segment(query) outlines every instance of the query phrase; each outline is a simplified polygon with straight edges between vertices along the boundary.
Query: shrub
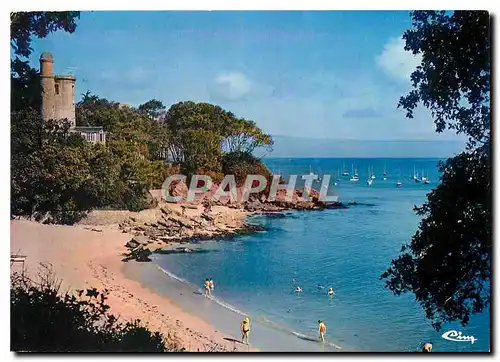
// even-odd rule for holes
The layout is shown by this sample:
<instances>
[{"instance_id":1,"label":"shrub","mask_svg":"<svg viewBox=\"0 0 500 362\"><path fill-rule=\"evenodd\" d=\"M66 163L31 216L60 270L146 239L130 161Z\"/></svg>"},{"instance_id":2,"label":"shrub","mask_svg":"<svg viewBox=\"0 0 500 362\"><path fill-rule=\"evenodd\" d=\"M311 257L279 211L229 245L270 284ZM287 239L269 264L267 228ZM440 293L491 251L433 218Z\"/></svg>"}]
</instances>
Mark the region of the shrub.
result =
<instances>
[{"instance_id":1,"label":"shrub","mask_svg":"<svg viewBox=\"0 0 500 362\"><path fill-rule=\"evenodd\" d=\"M12 277L11 294L11 350L16 351L49 352L61 352L65 351L78 352L179 352L184 350L169 336L165 337L158 332L152 332L140 324L140 319L133 322L122 323L113 315L108 312L110 307L106 304L107 289L102 293L98 292L95 288L77 291L77 296L69 293L60 293L60 284L47 266L42 265L44 269L38 282L34 282L23 273L14 273Z\"/></svg>"}]
</instances>

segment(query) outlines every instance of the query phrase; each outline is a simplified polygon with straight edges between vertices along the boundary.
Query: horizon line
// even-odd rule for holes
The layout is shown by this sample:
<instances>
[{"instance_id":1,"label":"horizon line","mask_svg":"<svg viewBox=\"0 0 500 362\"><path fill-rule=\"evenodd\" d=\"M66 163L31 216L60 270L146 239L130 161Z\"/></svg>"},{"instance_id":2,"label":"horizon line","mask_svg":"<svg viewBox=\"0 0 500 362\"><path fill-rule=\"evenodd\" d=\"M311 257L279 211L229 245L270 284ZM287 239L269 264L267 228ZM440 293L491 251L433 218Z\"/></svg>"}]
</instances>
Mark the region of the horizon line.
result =
<instances>
[{"instance_id":1,"label":"horizon line","mask_svg":"<svg viewBox=\"0 0 500 362\"><path fill-rule=\"evenodd\" d=\"M336 141L360 141L365 142L369 141L380 142L467 142L466 138L465 140L458 139L454 140L450 139L437 140L429 139L364 139L342 138L319 138L303 137L297 136L279 135L275 135L271 134L271 137L281 137L294 138L308 140L313 140Z\"/></svg>"}]
</instances>

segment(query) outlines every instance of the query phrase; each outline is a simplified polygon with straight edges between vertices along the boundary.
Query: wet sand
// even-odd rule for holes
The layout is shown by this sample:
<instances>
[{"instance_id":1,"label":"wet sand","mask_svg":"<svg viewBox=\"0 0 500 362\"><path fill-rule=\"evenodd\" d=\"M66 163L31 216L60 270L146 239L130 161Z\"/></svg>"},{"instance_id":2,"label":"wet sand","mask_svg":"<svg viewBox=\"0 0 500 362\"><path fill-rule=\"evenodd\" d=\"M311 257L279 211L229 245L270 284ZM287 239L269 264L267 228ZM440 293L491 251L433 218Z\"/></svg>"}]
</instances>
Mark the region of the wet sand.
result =
<instances>
[{"instance_id":1,"label":"wet sand","mask_svg":"<svg viewBox=\"0 0 500 362\"><path fill-rule=\"evenodd\" d=\"M152 263L132 263L124 266L124 272L128 277L139 281L151 291L162 296L181 306L183 310L190 314L201 318L222 332L233 336L237 340L242 337L239 331L239 324L244 317L245 311L233 310L229 305L223 306L203 295L200 288L175 279L166 274L156 265ZM271 352L336 352L343 351L323 344L313 338L304 336L296 336L285 330L280 330L265 323L254 319L250 314L251 324L250 344L262 351ZM217 292L215 288L213 296L217 299ZM239 341L233 344L238 346Z\"/></svg>"},{"instance_id":2,"label":"wet sand","mask_svg":"<svg viewBox=\"0 0 500 362\"><path fill-rule=\"evenodd\" d=\"M125 243L132 237L128 234L104 227L97 232L83 226L43 225L39 223L23 220L11 220L11 253L26 255L25 269L29 276L36 277L40 269L40 263L46 263L50 265L56 277L61 280L61 292L94 287L100 290L109 289L108 303L111 312L122 321L139 319L153 331L160 331L165 335L169 334L189 351L256 351L231 340L239 338L239 329L232 334L225 334L202 319L187 312L164 296L156 293L145 287L141 283L126 276L124 272L125 263L121 261ZM11 268L19 270L20 264L14 264Z\"/></svg>"}]
</instances>

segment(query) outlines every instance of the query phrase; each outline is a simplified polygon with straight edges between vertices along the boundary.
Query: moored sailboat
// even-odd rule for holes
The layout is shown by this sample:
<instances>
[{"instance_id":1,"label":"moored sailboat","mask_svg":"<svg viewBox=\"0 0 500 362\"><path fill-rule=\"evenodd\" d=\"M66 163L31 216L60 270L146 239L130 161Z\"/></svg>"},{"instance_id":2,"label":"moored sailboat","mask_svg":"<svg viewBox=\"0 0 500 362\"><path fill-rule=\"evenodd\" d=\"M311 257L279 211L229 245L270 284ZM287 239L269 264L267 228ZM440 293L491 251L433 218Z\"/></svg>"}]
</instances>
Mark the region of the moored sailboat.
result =
<instances>
[{"instance_id":1,"label":"moored sailboat","mask_svg":"<svg viewBox=\"0 0 500 362\"><path fill-rule=\"evenodd\" d=\"M427 171L427 176L423 176L423 172L422 171L422 176L421 178L424 183L425 184L429 184L430 182L428 178L428 173Z\"/></svg>"},{"instance_id":2,"label":"moored sailboat","mask_svg":"<svg viewBox=\"0 0 500 362\"><path fill-rule=\"evenodd\" d=\"M349 176L349 171L348 173L345 169L345 162L343 162L342 172L341 175L344 176Z\"/></svg>"},{"instance_id":3,"label":"moored sailboat","mask_svg":"<svg viewBox=\"0 0 500 362\"><path fill-rule=\"evenodd\" d=\"M351 179L349 180L354 182L359 181L359 175L357 173L357 168L353 171L353 175ZM355 167L353 166L352 166L353 168Z\"/></svg>"},{"instance_id":4,"label":"moored sailboat","mask_svg":"<svg viewBox=\"0 0 500 362\"><path fill-rule=\"evenodd\" d=\"M403 185L401 181L399 180L396 182L396 187L401 187ZM399 168L399 179L401 178L401 171Z\"/></svg>"}]
</instances>

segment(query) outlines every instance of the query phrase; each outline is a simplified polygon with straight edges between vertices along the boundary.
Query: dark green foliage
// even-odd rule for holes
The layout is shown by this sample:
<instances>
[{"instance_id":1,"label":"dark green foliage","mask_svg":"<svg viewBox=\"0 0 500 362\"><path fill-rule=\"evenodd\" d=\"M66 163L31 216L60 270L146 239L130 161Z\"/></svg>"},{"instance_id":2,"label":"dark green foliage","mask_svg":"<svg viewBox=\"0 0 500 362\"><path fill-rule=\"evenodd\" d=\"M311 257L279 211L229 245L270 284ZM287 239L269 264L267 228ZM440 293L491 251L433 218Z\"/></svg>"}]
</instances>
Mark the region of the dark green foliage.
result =
<instances>
[{"instance_id":1,"label":"dark green foliage","mask_svg":"<svg viewBox=\"0 0 500 362\"><path fill-rule=\"evenodd\" d=\"M152 188L159 188L165 179L167 170L162 160L162 152L167 148L168 136L166 128L134 108L120 105L98 97L87 92L81 102L77 103L76 112L77 125L83 125L102 126L107 132L107 147L117 158L117 163L121 165L120 172L121 179L130 185L134 185L133 190L146 190ZM141 198L144 192L140 191Z\"/></svg>"},{"instance_id":2,"label":"dark green foliage","mask_svg":"<svg viewBox=\"0 0 500 362\"><path fill-rule=\"evenodd\" d=\"M272 147L272 138L264 133L256 126L255 122L236 118L234 114L218 106L205 103L197 103L189 101L172 105L166 114L164 120L170 139L168 150L172 156L174 161L181 165L181 170L189 176L195 173L203 173L210 172L217 175L222 173L222 158L225 153L240 152L251 154L257 147Z\"/></svg>"},{"instance_id":3,"label":"dark green foliage","mask_svg":"<svg viewBox=\"0 0 500 362\"><path fill-rule=\"evenodd\" d=\"M224 154L222 161L222 172L226 175L235 175L237 186L243 185L246 179L247 175L261 175L267 178L269 183L272 179L272 174L262 162L258 158L247 152L241 152L238 151Z\"/></svg>"},{"instance_id":4,"label":"dark green foliage","mask_svg":"<svg viewBox=\"0 0 500 362\"><path fill-rule=\"evenodd\" d=\"M11 124L11 133L12 137L11 148L11 210L13 214L41 215L50 212L59 222L70 223L75 221L91 208L96 201L92 196L92 192L90 180L92 178L91 171L85 161L85 156L89 151L89 147L79 136L69 133L69 123L44 122L36 110L29 109L12 113Z\"/></svg>"},{"instance_id":5,"label":"dark green foliage","mask_svg":"<svg viewBox=\"0 0 500 362\"><path fill-rule=\"evenodd\" d=\"M31 45L32 35L40 38L44 38L50 33L60 30L71 33L75 32L76 26L76 19L80 19L80 12L76 11L64 12L14 12L10 14L11 26L10 44L16 55L28 58L32 52Z\"/></svg>"},{"instance_id":6,"label":"dark green foliage","mask_svg":"<svg viewBox=\"0 0 500 362\"><path fill-rule=\"evenodd\" d=\"M442 173L440 185L428 194L428 201L421 207L415 207L417 214L423 217L418 230L409 244L402 248L401 254L381 277L386 279L386 286L396 294L412 292L423 307L434 327L439 330L443 322L460 321L464 326L468 323L471 314L483 311L490 306L491 250L491 171L490 148L490 59L489 16L487 12L475 11L456 11L450 16L444 12L426 11L412 12L413 28L405 33L406 49L423 55L422 63L412 75L414 90L400 100L399 106L407 110L409 118L419 102L430 109L435 120L437 133L448 127L468 136L469 140L467 150L441 164L439 169Z\"/></svg>"},{"instance_id":7,"label":"dark green foliage","mask_svg":"<svg viewBox=\"0 0 500 362\"><path fill-rule=\"evenodd\" d=\"M51 122L44 122L35 110L30 109L12 113L11 126L11 212L15 215L30 215L45 222L74 223L93 208L110 207L137 211L157 205L148 192L155 180L157 184L163 181L163 166L160 161L153 162L141 156L137 143L112 141L109 146L91 144L83 140L79 135L69 132L69 123Z\"/></svg>"},{"instance_id":8,"label":"dark green foliage","mask_svg":"<svg viewBox=\"0 0 500 362\"><path fill-rule=\"evenodd\" d=\"M152 119L156 119L161 116L161 115L165 110L166 108L161 101L154 99L151 100L143 104L138 107L138 111L146 115L150 118Z\"/></svg>"},{"instance_id":9,"label":"dark green foliage","mask_svg":"<svg viewBox=\"0 0 500 362\"><path fill-rule=\"evenodd\" d=\"M46 266L39 281L35 282L31 280L24 274L14 274L12 278L11 295L11 351L50 352L178 352L182 351L178 344L169 337L166 338L158 332L152 332L140 324L140 320L124 323L119 322L117 318L108 311L110 307L106 303L107 290L100 294L95 288L77 291L76 295L68 293L60 293L60 284L54 278Z\"/></svg>"},{"instance_id":10,"label":"dark green foliage","mask_svg":"<svg viewBox=\"0 0 500 362\"><path fill-rule=\"evenodd\" d=\"M399 106L407 110L407 115L410 119L419 102L431 110L436 126L436 131L441 132L447 127L469 137L470 146L489 143L490 133L490 63L491 59L490 48L490 17L487 11L455 11L451 16L442 11L417 11L412 13L413 29L406 31L403 37L406 41L405 49L423 56L422 63L413 73L411 77L414 89L406 96L401 98Z\"/></svg>"},{"instance_id":11,"label":"dark green foliage","mask_svg":"<svg viewBox=\"0 0 500 362\"><path fill-rule=\"evenodd\" d=\"M41 88L40 77L38 71L30 67L27 61L26 63L17 58L11 62L11 111L18 111L27 108L31 108L38 111L40 110L42 89Z\"/></svg>"}]
</instances>

